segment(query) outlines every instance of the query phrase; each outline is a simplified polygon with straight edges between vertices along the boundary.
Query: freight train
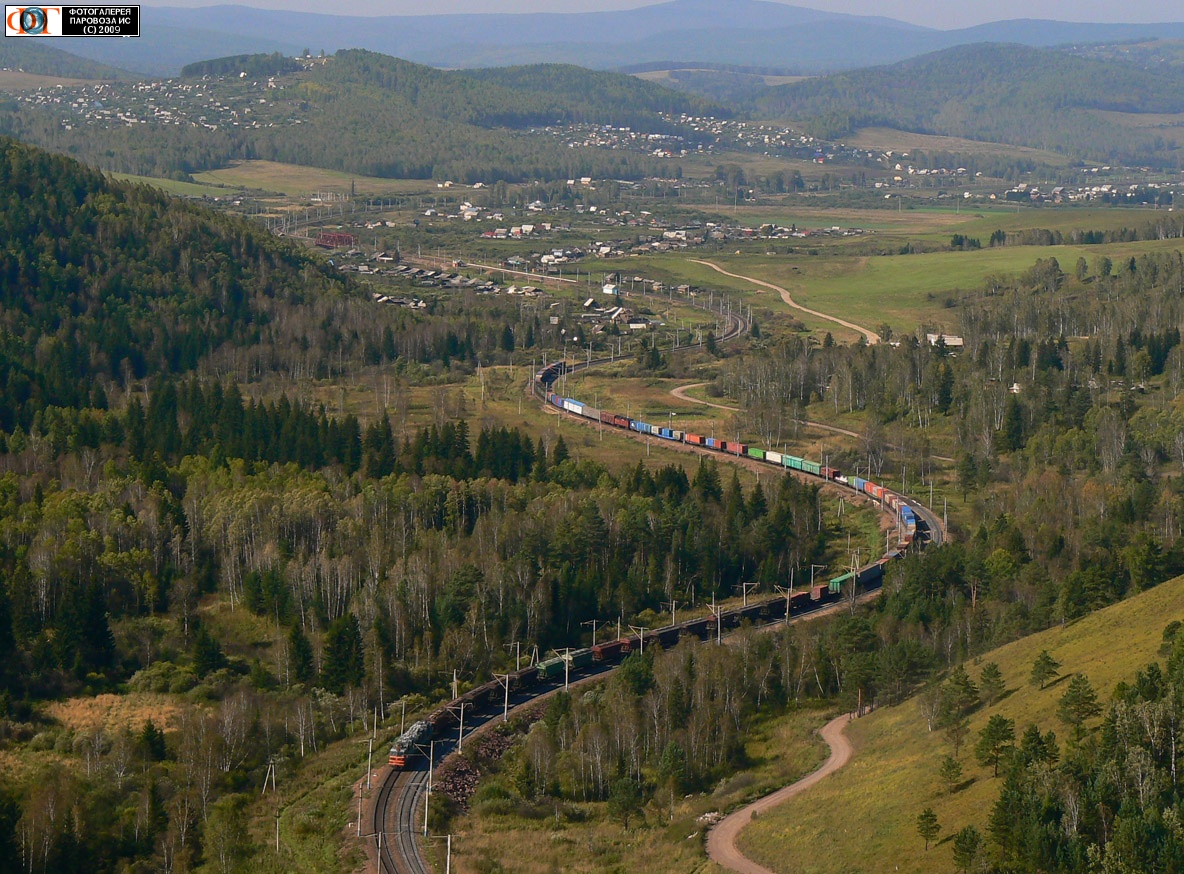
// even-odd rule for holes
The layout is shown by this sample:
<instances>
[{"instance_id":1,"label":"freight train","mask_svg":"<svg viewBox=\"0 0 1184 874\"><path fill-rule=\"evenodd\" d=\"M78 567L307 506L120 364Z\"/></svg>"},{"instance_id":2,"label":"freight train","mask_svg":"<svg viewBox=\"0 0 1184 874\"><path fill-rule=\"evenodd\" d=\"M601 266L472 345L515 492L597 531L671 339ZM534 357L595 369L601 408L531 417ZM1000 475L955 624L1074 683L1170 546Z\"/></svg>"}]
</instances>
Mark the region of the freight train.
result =
<instances>
[{"instance_id":1,"label":"freight train","mask_svg":"<svg viewBox=\"0 0 1184 874\"><path fill-rule=\"evenodd\" d=\"M635 650L640 651L648 641L667 649L685 638L712 639L727 629L738 628L744 622L774 622L815 610L842 599L845 593L879 586L887 563L902 556L914 543L918 535L919 516L900 494L857 476L846 477L841 471L814 461L745 444L657 426L614 413L599 410L572 398L563 398L549 389L568 368L561 360L536 373L534 387L549 404L571 414L617 428L650 435L660 439L712 449L723 454L747 458L842 485L879 502L896 516L900 536L897 545L872 563L787 596L772 599L659 628L646 634L623 637L551 658L507 675L510 692L541 685L564 683L602 665L618 663ZM390 751L389 765L398 769L406 768L416 755L422 755L428 742L458 726L459 712L493 706L506 692L501 680L492 680L437 708L425 720L415 723L396 740Z\"/></svg>"}]
</instances>

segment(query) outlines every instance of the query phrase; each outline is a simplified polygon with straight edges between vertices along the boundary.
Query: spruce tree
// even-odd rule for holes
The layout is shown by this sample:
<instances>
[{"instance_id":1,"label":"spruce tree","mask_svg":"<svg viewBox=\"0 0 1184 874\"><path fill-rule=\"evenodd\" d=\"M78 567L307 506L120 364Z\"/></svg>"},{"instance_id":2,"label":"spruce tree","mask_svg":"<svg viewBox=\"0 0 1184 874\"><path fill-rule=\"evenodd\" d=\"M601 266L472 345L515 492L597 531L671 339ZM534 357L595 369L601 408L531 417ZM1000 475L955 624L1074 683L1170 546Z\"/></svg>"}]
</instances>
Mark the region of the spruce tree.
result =
<instances>
[{"instance_id":1,"label":"spruce tree","mask_svg":"<svg viewBox=\"0 0 1184 874\"><path fill-rule=\"evenodd\" d=\"M359 626L356 618L352 613L333 621L326 633L321 681L325 689L338 695L343 694L347 688L360 685L364 675L363 647Z\"/></svg>"}]
</instances>

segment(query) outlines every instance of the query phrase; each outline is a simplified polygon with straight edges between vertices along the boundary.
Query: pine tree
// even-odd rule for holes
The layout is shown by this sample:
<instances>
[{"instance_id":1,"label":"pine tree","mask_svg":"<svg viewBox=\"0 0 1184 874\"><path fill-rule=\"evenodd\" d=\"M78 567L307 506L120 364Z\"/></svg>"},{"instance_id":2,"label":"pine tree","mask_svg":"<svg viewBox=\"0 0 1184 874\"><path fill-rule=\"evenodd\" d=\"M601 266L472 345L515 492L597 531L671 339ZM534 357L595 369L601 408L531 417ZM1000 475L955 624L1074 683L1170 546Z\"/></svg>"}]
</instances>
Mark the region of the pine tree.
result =
<instances>
[{"instance_id":1,"label":"pine tree","mask_svg":"<svg viewBox=\"0 0 1184 874\"><path fill-rule=\"evenodd\" d=\"M569 458L569 453L565 441L560 434L553 449L551 462L553 467L561 464Z\"/></svg>"},{"instance_id":2,"label":"pine tree","mask_svg":"<svg viewBox=\"0 0 1184 874\"><path fill-rule=\"evenodd\" d=\"M213 638L204 627L200 627L195 637L193 663L195 673L200 679L208 674L225 666L226 660L219 643Z\"/></svg>"},{"instance_id":3,"label":"pine tree","mask_svg":"<svg viewBox=\"0 0 1184 874\"><path fill-rule=\"evenodd\" d=\"M995 714L990 719L985 727L980 731L980 737L975 749L975 754L980 764L993 766L993 776L998 777L998 764L1006 753L1014 744L1015 737L1014 722L999 714Z\"/></svg>"},{"instance_id":4,"label":"pine tree","mask_svg":"<svg viewBox=\"0 0 1184 874\"><path fill-rule=\"evenodd\" d=\"M918 833L925 841L925 851L927 852L930 842L936 839L942 828L938 820L936 813L928 806L917 816L916 825Z\"/></svg>"},{"instance_id":5,"label":"pine tree","mask_svg":"<svg viewBox=\"0 0 1184 874\"><path fill-rule=\"evenodd\" d=\"M1046 650L1042 650L1034 662L1029 680L1031 685L1038 685L1042 691L1045 687L1047 681L1057 676L1060 665Z\"/></svg>"},{"instance_id":6,"label":"pine tree","mask_svg":"<svg viewBox=\"0 0 1184 874\"><path fill-rule=\"evenodd\" d=\"M299 683L307 683L313 679L314 674L313 651L310 643L298 624L292 626L288 636L288 655L292 681Z\"/></svg>"},{"instance_id":7,"label":"pine tree","mask_svg":"<svg viewBox=\"0 0 1184 874\"><path fill-rule=\"evenodd\" d=\"M952 756L947 755L943 759L939 767L939 774L949 793L953 793L961 781L963 773L963 768L960 762Z\"/></svg>"},{"instance_id":8,"label":"pine tree","mask_svg":"<svg viewBox=\"0 0 1184 874\"><path fill-rule=\"evenodd\" d=\"M1058 705L1058 717L1064 722L1072 726L1076 737L1080 740L1085 721L1090 718L1100 715L1102 707L1092 686L1084 674L1077 674L1072 677L1065 693L1061 698Z\"/></svg>"},{"instance_id":9,"label":"pine tree","mask_svg":"<svg viewBox=\"0 0 1184 874\"><path fill-rule=\"evenodd\" d=\"M1005 682L998 665L994 662L988 662L983 666L980 676L979 689L982 702L987 705L992 705L1002 697L1005 691Z\"/></svg>"},{"instance_id":10,"label":"pine tree","mask_svg":"<svg viewBox=\"0 0 1184 874\"><path fill-rule=\"evenodd\" d=\"M963 871L968 873L977 858L982 846L982 839L976 828L972 825L968 825L955 835L953 853L955 865Z\"/></svg>"},{"instance_id":11,"label":"pine tree","mask_svg":"<svg viewBox=\"0 0 1184 874\"><path fill-rule=\"evenodd\" d=\"M325 689L338 695L343 694L347 688L360 685L364 675L364 665L363 648L358 621L352 613L333 621L326 634L325 639L321 682Z\"/></svg>"}]
</instances>

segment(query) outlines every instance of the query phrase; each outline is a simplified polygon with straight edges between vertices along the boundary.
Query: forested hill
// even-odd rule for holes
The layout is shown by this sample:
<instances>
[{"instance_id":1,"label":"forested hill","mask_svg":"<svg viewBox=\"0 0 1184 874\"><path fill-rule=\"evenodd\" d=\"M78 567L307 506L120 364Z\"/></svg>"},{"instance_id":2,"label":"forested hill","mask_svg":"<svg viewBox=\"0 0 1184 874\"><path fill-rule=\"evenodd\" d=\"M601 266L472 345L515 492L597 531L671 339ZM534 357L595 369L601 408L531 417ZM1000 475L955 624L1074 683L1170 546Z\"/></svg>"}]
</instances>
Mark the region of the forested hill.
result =
<instances>
[{"instance_id":1,"label":"forested hill","mask_svg":"<svg viewBox=\"0 0 1184 874\"><path fill-rule=\"evenodd\" d=\"M242 77L229 61L212 65L230 71L221 77L183 82L237 111L249 107L251 124L228 117L210 121L209 108L186 88L163 87L172 101L167 107L181 123L163 123L132 88L103 91L102 102L141 119L134 127L104 117L82 116L68 108L75 96L85 103L98 98L84 88L65 92L60 103L0 101L0 133L72 155L106 171L174 177L219 167L232 160L266 159L389 178L433 178L469 182L548 180L587 176L621 179L676 175L677 167L651 156L647 144L613 150L585 147L582 136L563 133L525 137L517 132L523 128L580 123L628 127L640 134L680 135L691 148L702 134L663 118L660 113L727 116L726 108L705 98L673 91L623 74L598 73L568 66L546 65L480 74L443 71L367 51L350 49L330 58L304 61L300 72L278 77L270 88L266 76ZM241 59L253 63L269 56ZM208 75L206 65L196 71Z\"/></svg>"},{"instance_id":2,"label":"forested hill","mask_svg":"<svg viewBox=\"0 0 1184 874\"><path fill-rule=\"evenodd\" d=\"M0 39L0 69L19 70L28 73L65 78L90 79L124 79L137 78L136 74L51 47L36 39L13 39Z\"/></svg>"},{"instance_id":3,"label":"forested hill","mask_svg":"<svg viewBox=\"0 0 1184 874\"><path fill-rule=\"evenodd\" d=\"M191 63L183 67L180 74L183 77L219 76L245 74L250 77L273 76L297 72L302 68L300 64L295 58L287 57L278 51L270 54L253 54L235 55Z\"/></svg>"},{"instance_id":4,"label":"forested hill","mask_svg":"<svg viewBox=\"0 0 1184 874\"><path fill-rule=\"evenodd\" d=\"M734 113L723 104L706 98L692 96L647 82L630 75L595 71L572 65L540 64L535 65L463 71L465 76L512 90L520 95L533 95L534 101L543 100L550 105L542 118L595 122L605 118L620 125L634 118L652 122L655 113L683 113L699 116L729 117Z\"/></svg>"},{"instance_id":5,"label":"forested hill","mask_svg":"<svg viewBox=\"0 0 1184 874\"><path fill-rule=\"evenodd\" d=\"M348 344L341 336L316 336L311 328L337 309L336 318L347 324L350 298L361 300L330 268L323 268L304 252L245 223L169 197L150 187L113 182L75 162L0 137L0 375L0 429L27 427L37 411L50 407L106 407L106 389L125 387L129 381L190 371L222 349L253 347L254 352L321 341L330 347Z\"/></svg>"},{"instance_id":6,"label":"forested hill","mask_svg":"<svg viewBox=\"0 0 1184 874\"><path fill-rule=\"evenodd\" d=\"M670 128L657 114L665 112L695 115L730 116L730 112L718 103L658 86L624 74L599 72L568 65L544 64L512 68L471 71L446 71L363 50L339 51L328 64L315 66L308 80L335 91L333 98L346 95L364 100L379 91L385 100L405 101L420 114L486 128L503 127L515 128L572 123L612 124L617 126L642 125L651 130Z\"/></svg>"},{"instance_id":7,"label":"forested hill","mask_svg":"<svg viewBox=\"0 0 1184 874\"><path fill-rule=\"evenodd\" d=\"M1152 134L1101 121L1092 111L1112 111L1135 114L1184 112L1184 76L1139 69L1131 65L1075 56L1062 51L1001 44L984 44L947 50L896 64L793 83L771 89L758 103L762 114L805 121L827 136L843 136L860 127L881 125L921 132L1045 148L1088 160L1178 166L1182 158L1178 147Z\"/></svg>"}]
</instances>

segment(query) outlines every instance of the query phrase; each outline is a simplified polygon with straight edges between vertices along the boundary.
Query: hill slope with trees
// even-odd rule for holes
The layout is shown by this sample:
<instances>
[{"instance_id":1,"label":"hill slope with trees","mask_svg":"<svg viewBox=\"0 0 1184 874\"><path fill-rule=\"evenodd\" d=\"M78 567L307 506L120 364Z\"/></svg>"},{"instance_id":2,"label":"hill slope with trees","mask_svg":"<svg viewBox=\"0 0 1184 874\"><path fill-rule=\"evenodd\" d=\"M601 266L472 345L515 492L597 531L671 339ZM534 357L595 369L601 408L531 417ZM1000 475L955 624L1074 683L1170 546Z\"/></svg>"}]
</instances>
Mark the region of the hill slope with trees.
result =
<instances>
[{"instance_id":1,"label":"hill slope with trees","mask_svg":"<svg viewBox=\"0 0 1184 874\"><path fill-rule=\"evenodd\" d=\"M842 137L861 127L881 125L919 132L1048 149L1085 160L1178 167L1182 157L1178 146L1152 134L1100 122L1091 110L1140 114L1184 112L1184 81L1179 76L1139 69L1132 65L1076 56L1061 51L1000 44L986 44L947 50L889 66L872 68L774 87L757 102L761 113L807 121L820 136Z\"/></svg>"},{"instance_id":2,"label":"hill slope with trees","mask_svg":"<svg viewBox=\"0 0 1184 874\"><path fill-rule=\"evenodd\" d=\"M239 78L246 68L276 69L277 56L235 57L192 67L195 76L221 70L224 78L200 84L203 92L239 109L235 117L214 125L194 116L187 124L162 123L148 110L134 128L108 118L84 117L64 104L0 103L0 132L68 154L109 171L175 177L223 166L231 160L265 159L388 178L433 178L467 182L549 180L588 176L617 179L675 175L678 169L638 148L613 150L569 145L569 138L528 132L534 128L580 124L609 125L643 132L682 136L689 145L697 141L695 132L664 119L660 113L725 116L728 110L703 98L670 90L621 74L599 73L568 66L540 66L474 74L439 70L366 51L349 50L327 59L308 60L299 72L278 77L271 89L266 76ZM157 106L171 99L174 118L211 114L191 107L190 80L164 90ZM109 91L102 96L104 105L139 106L136 94Z\"/></svg>"}]
</instances>

